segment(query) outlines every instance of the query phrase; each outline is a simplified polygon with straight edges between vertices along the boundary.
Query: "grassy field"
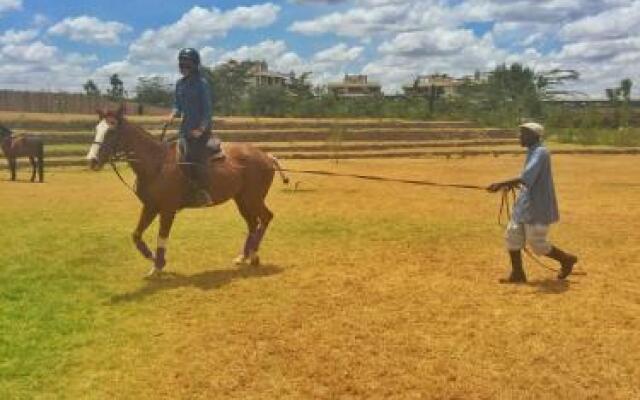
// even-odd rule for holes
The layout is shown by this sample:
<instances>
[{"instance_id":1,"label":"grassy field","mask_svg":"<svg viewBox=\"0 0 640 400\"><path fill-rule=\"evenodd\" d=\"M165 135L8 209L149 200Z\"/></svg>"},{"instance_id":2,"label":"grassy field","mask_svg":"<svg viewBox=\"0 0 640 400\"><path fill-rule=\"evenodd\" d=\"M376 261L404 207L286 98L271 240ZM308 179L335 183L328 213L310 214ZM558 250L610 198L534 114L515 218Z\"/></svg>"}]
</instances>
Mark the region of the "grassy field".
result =
<instances>
[{"instance_id":1,"label":"grassy field","mask_svg":"<svg viewBox=\"0 0 640 400\"><path fill-rule=\"evenodd\" d=\"M298 192L275 183L268 201L276 217L263 245L261 268L235 268L230 262L243 242L244 226L231 203L215 209L185 211L178 216L169 245L168 276L156 282L141 279L150 265L137 255L129 239L137 217L138 204L112 173L69 169L50 170L46 184L0 182L0 342L0 399L287 399L632 399L640 397L640 273L640 234L636 222L640 217L640 164L634 156L555 156L554 165L563 222L552 231L553 241L581 256L580 268L589 274L557 283L552 273L527 262L530 283L522 286L500 286L496 280L508 271L500 227L495 223L499 198L484 192L297 175ZM313 161L288 161L288 167L484 185L516 174L522 164L522 157L480 157L468 159ZM155 243L156 224L145 237Z\"/></svg>"}]
</instances>

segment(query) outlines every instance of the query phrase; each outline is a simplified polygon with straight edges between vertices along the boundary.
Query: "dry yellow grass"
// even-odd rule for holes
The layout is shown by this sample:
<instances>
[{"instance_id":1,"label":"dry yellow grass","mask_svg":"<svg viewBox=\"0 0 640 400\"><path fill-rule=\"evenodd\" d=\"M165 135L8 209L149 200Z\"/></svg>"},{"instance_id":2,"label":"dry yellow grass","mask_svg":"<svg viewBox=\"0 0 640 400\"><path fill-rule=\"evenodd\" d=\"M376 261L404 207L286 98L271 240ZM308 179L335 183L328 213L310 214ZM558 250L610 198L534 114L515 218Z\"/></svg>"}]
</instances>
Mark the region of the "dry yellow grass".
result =
<instances>
[{"instance_id":1,"label":"dry yellow grass","mask_svg":"<svg viewBox=\"0 0 640 400\"><path fill-rule=\"evenodd\" d=\"M555 156L554 165L563 222L552 230L552 239L562 247L578 253L587 276L557 283L552 274L528 263L530 285L502 286L495 281L508 271L501 230L496 221L498 198L485 192L420 187L337 178L294 176L301 190L294 193L276 184L268 202L277 216L262 248L263 268L238 270L228 263L240 244L243 227L231 204L214 210L180 213L170 242L168 270L176 273L154 283L140 280L147 266L129 245L128 234L134 226L137 204L116 179L107 172L96 174L75 170L52 172L46 186L0 183L2 221L21 221L46 209L45 227L57 224L67 230L50 235L67 235L73 246L41 257L68 257L90 276L85 285L101 284L100 290L73 291L74 301L90 306L92 326L83 341L69 348L54 379L44 379L36 398L229 399L395 399L632 399L640 397L640 273L640 234L636 222L640 217L640 164L635 156ZM478 158L460 160L368 160L339 162L288 162L290 168L320 169L482 185L518 173L522 157Z\"/></svg>"}]
</instances>

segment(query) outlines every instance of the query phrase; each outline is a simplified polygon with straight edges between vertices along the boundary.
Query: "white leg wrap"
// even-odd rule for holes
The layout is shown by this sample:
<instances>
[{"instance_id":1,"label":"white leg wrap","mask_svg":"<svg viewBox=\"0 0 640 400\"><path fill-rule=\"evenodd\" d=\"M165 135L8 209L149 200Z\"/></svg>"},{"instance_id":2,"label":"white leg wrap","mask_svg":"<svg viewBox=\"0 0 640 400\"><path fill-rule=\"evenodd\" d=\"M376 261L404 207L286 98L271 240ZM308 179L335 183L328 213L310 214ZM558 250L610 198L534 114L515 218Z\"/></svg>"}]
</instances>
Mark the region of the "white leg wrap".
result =
<instances>
[{"instance_id":1,"label":"white leg wrap","mask_svg":"<svg viewBox=\"0 0 640 400\"><path fill-rule=\"evenodd\" d=\"M157 242L157 247L160 248L165 248L166 250L167 246L168 238L163 238L159 236L158 235Z\"/></svg>"}]
</instances>

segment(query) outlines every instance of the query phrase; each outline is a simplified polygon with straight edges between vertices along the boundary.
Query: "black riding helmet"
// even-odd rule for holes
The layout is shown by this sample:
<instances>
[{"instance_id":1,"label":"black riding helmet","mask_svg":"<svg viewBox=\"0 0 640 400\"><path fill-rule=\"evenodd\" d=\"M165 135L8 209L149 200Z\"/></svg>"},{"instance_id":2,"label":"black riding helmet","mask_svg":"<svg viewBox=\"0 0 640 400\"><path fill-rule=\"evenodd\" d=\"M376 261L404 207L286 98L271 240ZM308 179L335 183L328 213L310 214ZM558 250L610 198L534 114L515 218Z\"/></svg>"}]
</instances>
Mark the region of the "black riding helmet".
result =
<instances>
[{"instance_id":1,"label":"black riding helmet","mask_svg":"<svg viewBox=\"0 0 640 400\"><path fill-rule=\"evenodd\" d=\"M185 48L181 49L178 56L178 60L190 60L197 66L201 65L200 64L200 56L197 50L193 48Z\"/></svg>"}]
</instances>

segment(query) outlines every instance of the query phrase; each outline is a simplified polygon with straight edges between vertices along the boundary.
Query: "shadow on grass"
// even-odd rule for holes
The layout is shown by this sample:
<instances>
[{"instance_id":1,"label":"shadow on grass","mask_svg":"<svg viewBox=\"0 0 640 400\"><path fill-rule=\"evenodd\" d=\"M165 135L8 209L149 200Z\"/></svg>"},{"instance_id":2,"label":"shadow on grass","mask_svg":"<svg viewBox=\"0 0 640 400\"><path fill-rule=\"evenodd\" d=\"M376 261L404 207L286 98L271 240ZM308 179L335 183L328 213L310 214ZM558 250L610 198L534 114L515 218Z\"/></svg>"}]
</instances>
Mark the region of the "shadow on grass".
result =
<instances>
[{"instance_id":1,"label":"shadow on grass","mask_svg":"<svg viewBox=\"0 0 640 400\"><path fill-rule=\"evenodd\" d=\"M116 304L141 300L149 296L161 291L184 287L194 287L203 290L208 290L217 289L235 280L242 279L267 277L281 273L283 269L274 265L263 265L255 267L250 266L233 269L216 270L212 270L192 275L187 275L171 272L166 272L162 276L147 280L145 285L135 291L118 295L112 296L108 304Z\"/></svg>"},{"instance_id":2,"label":"shadow on grass","mask_svg":"<svg viewBox=\"0 0 640 400\"><path fill-rule=\"evenodd\" d=\"M541 293L546 294L561 294L565 292L569 289L570 285L570 281L566 280L561 280L548 278L548 279L530 281L526 284L529 286L534 287Z\"/></svg>"}]
</instances>

